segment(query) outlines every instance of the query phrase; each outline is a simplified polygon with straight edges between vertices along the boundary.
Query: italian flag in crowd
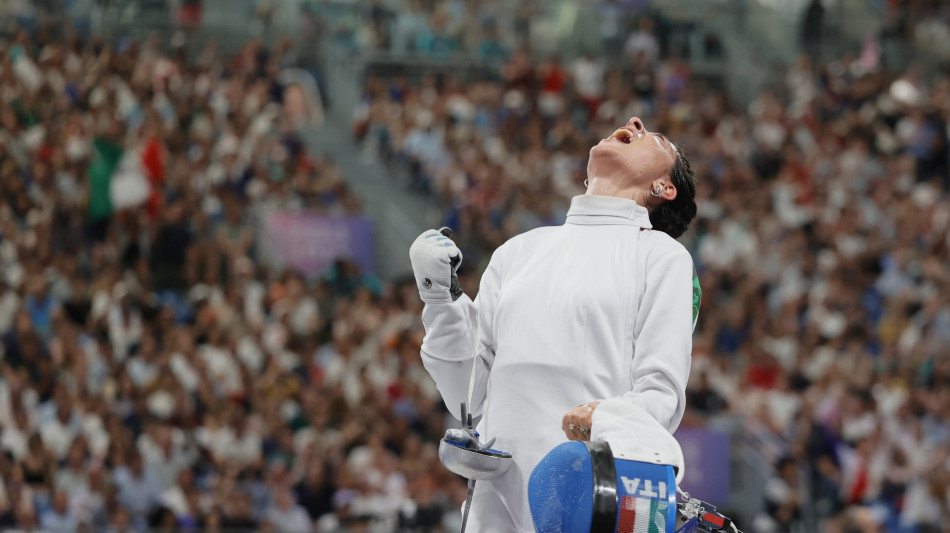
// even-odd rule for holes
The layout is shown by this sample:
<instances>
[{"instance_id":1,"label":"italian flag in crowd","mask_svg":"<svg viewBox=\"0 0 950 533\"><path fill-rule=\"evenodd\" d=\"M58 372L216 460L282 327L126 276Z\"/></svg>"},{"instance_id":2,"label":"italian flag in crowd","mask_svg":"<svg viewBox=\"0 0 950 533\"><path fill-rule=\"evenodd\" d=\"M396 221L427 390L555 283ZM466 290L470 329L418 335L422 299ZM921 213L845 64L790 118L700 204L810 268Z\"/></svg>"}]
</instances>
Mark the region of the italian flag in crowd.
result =
<instances>
[{"instance_id":1,"label":"italian flag in crowd","mask_svg":"<svg viewBox=\"0 0 950 533\"><path fill-rule=\"evenodd\" d=\"M156 138L148 140L135 149L125 151L117 142L104 138L96 138L92 144L92 155L88 172L90 183L89 218L94 221L102 220L119 211L146 205L149 214L153 217L157 214L161 204L161 185L165 177L165 164L161 142Z\"/></svg>"},{"instance_id":2,"label":"italian flag in crowd","mask_svg":"<svg viewBox=\"0 0 950 533\"><path fill-rule=\"evenodd\" d=\"M666 533L667 514L669 503L665 500L628 496L622 496L617 531L619 533Z\"/></svg>"}]
</instances>

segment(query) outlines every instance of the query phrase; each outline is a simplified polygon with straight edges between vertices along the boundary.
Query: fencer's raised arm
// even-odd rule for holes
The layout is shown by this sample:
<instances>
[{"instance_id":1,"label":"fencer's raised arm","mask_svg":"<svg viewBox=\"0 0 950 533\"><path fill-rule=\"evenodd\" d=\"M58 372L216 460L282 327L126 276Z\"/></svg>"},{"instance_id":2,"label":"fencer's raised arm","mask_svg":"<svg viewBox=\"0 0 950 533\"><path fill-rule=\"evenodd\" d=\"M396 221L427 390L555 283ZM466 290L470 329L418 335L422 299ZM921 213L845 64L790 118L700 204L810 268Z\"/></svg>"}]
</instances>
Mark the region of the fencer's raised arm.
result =
<instances>
[{"instance_id":1,"label":"fencer's raised arm","mask_svg":"<svg viewBox=\"0 0 950 533\"><path fill-rule=\"evenodd\" d=\"M459 289L455 274L463 256L451 239L430 229L418 237L410 249L410 256L417 285L425 305L421 316L426 330L421 351L423 365L435 381L448 409L456 418L460 418L460 403L467 399L474 354L477 348L479 361L476 370L475 383L470 411L474 417L479 416L487 390L488 375L494 359L493 320L500 282L500 248L495 253L481 280L478 297L473 301ZM476 330L480 330L481 339L476 349L475 342Z\"/></svg>"},{"instance_id":2,"label":"fencer's raised arm","mask_svg":"<svg viewBox=\"0 0 950 533\"><path fill-rule=\"evenodd\" d=\"M694 271L692 259L688 251L667 235L652 230L641 235L641 264L651 267L637 269L644 274L642 299L636 317L634 329L635 346L631 376L633 388L620 397L636 404L650 414L671 432L676 431L685 411L685 391L691 365L692 333L698 306L694 309Z\"/></svg>"}]
</instances>

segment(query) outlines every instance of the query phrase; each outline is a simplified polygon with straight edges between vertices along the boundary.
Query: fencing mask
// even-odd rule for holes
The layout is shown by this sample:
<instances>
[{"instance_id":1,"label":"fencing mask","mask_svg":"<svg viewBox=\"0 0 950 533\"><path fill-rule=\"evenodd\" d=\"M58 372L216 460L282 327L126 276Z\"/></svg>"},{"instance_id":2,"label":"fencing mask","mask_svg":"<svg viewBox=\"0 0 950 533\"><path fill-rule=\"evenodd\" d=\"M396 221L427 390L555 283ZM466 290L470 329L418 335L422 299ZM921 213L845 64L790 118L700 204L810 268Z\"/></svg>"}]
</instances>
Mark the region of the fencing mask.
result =
<instances>
[{"instance_id":1,"label":"fencing mask","mask_svg":"<svg viewBox=\"0 0 950 533\"><path fill-rule=\"evenodd\" d=\"M676 521L676 483L673 466L616 458L607 442L566 442L555 447L534 469L529 481L529 497L533 520L537 533L612 533L673 533Z\"/></svg>"},{"instance_id":2,"label":"fencing mask","mask_svg":"<svg viewBox=\"0 0 950 533\"><path fill-rule=\"evenodd\" d=\"M528 492L533 521L538 533L673 533L676 523L676 484L683 474L682 450L669 431L638 406L621 399L603 400L592 415L591 442L565 442L555 447L537 465L530 476Z\"/></svg>"}]
</instances>

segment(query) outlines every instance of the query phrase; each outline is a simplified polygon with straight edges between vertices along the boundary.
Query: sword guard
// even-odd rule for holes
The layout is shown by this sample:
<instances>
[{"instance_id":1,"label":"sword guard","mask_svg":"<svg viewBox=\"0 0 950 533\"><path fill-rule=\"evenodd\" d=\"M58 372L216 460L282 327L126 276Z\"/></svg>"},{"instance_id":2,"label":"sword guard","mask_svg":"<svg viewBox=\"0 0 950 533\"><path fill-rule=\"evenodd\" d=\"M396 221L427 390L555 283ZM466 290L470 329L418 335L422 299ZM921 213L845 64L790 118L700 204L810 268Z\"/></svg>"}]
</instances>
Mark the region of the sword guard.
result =
<instances>
[{"instance_id":1,"label":"sword guard","mask_svg":"<svg viewBox=\"0 0 950 533\"><path fill-rule=\"evenodd\" d=\"M495 438L484 443L480 441L478 432L472 427L472 417L463 401L460 407L464 425L461 429L448 429L440 443L439 450L439 458L443 465L452 472L469 479L496 479L504 475L510 467L512 462L512 455L506 452L493 449Z\"/></svg>"}]
</instances>

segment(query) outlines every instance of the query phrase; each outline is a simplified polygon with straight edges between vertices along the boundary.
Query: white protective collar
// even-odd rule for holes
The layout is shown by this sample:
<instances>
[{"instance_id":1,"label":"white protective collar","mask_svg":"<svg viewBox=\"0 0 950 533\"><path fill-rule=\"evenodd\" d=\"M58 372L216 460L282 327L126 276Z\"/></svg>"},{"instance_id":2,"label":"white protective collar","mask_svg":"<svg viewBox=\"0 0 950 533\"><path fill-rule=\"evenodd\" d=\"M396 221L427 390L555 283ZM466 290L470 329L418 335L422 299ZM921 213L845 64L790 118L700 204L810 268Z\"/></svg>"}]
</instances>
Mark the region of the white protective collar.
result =
<instances>
[{"instance_id":1,"label":"white protective collar","mask_svg":"<svg viewBox=\"0 0 950 533\"><path fill-rule=\"evenodd\" d=\"M648 229L652 228L647 208L630 199L612 196L592 195L580 195L572 198L571 205L567 215L566 223L570 224L593 225L633 225Z\"/></svg>"}]
</instances>

